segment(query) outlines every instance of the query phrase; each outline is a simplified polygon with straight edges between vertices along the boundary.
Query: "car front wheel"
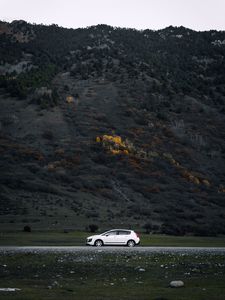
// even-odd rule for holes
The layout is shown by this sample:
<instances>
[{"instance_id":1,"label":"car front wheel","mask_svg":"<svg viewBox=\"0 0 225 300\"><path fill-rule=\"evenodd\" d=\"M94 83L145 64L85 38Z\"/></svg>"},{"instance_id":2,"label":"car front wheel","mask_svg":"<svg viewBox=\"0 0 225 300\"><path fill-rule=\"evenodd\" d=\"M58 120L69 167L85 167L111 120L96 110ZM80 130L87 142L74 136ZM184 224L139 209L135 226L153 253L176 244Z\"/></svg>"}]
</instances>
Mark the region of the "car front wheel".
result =
<instances>
[{"instance_id":1,"label":"car front wheel","mask_svg":"<svg viewBox=\"0 0 225 300\"><path fill-rule=\"evenodd\" d=\"M135 244L134 240L130 240L127 242L127 246L130 247L134 247L135 245Z\"/></svg>"},{"instance_id":2,"label":"car front wheel","mask_svg":"<svg viewBox=\"0 0 225 300\"><path fill-rule=\"evenodd\" d=\"M103 241L101 240L96 240L94 244L96 247L100 247L103 246Z\"/></svg>"}]
</instances>

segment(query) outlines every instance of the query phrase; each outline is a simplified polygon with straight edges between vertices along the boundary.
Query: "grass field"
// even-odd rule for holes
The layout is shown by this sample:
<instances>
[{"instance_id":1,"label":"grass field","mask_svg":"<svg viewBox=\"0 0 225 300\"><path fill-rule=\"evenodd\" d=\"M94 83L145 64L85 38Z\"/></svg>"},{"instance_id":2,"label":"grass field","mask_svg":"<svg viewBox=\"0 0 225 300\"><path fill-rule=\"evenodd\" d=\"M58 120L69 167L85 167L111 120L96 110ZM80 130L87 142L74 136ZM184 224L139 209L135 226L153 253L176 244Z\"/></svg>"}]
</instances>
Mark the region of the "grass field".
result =
<instances>
[{"instance_id":1,"label":"grass field","mask_svg":"<svg viewBox=\"0 0 225 300\"><path fill-rule=\"evenodd\" d=\"M93 234L87 232L83 232L79 231L66 233L54 231L35 231L28 233L20 231L4 231L0 233L0 245L31 246L35 246L39 245L42 246L49 245L66 246L78 246L85 245L86 237ZM141 240L141 246L182 246L186 247L190 246L209 247L225 247L225 237L205 237L183 236L176 236L156 235L140 234Z\"/></svg>"},{"instance_id":2,"label":"grass field","mask_svg":"<svg viewBox=\"0 0 225 300\"><path fill-rule=\"evenodd\" d=\"M0 298L3 300L29 300L52 299L101 300L106 299L110 300L121 299L134 300L138 299L145 300L225 300L225 268L224 255L212 253L204 254L183 254L185 253L171 254L149 253L145 252L141 254L135 251L107 253L97 250L94 252L46 253L42 254L32 253L1 253L0 258L0 287L11 287L21 289L15 292L0 292ZM180 288L170 288L169 283L173 280L182 280L186 286Z\"/></svg>"}]
</instances>

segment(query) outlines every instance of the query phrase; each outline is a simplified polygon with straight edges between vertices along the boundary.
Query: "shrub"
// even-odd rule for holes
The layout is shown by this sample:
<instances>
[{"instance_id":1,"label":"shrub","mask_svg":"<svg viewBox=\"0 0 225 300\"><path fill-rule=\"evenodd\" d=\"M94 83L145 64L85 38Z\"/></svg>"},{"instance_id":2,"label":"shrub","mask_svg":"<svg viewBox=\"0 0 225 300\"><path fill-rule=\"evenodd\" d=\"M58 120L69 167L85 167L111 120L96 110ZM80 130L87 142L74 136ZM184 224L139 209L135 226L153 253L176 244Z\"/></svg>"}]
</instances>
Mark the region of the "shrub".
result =
<instances>
[{"instance_id":1,"label":"shrub","mask_svg":"<svg viewBox=\"0 0 225 300\"><path fill-rule=\"evenodd\" d=\"M178 236L183 235L185 234L185 230L184 229L181 225L177 225L176 223L172 224L168 223L164 223L163 225L162 223L161 229L161 233L164 234L170 235L174 235Z\"/></svg>"},{"instance_id":2,"label":"shrub","mask_svg":"<svg viewBox=\"0 0 225 300\"><path fill-rule=\"evenodd\" d=\"M112 154L116 155L120 154L129 155L129 153L133 151L133 145L130 143L129 143L127 139L124 142L120 136L112 135L104 135L102 136L97 136L96 138L96 142L99 143L101 142L103 147L104 148L110 152Z\"/></svg>"},{"instance_id":3,"label":"shrub","mask_svg":"<svg viewBox=\"0 0 225 300\"><path fill-rule=\"evenodd\" d=\"M211 228L213 227L205 225L203 227L203 225L201 226L199 225L194 228L193 227L194 235L197 236L217 236L217 232L216 228Z\"/></svg>"},{"instance_id":4,"label":"shrub","mask_svg":"<svg viewBox=\"0 0 225 300\"><path fill-rule=\"evenodd\" d=\"M98 225L94 224L91 224L88 226L91 233L95 233L98 229Z\"/></svg>"},{"instance_id":5,"label":"shrub","mask_svg":"<svg viewBox=\"0 0 225 300\"><path fill-rule=\"evenodd\" d=\"M152 230L153 228L152 224L149 222L145 224L144 224L143 228L145 229L145 233L149 234Z\"/></svg>"},{"instance_id":6,"label":"shrub","mask_svg":"<svg viewBox=\"0 0 225 300\"><path fill-rule=\"evenodd\" d=\"M31 227L27 225L25 226L24 227L23 231L26 232L31 232Z\"/></svg>"},{"instance_id":7,"label":"shrub","mask_svg":"<svg viewBox=\"0 0 225 300\"><path fill-rule=\"evenodd\" d=\"M95 211L87 211L85 214L86 217L89 218L98 218L99 217L99 213Z\"/></svg>"},{"instance_id":8,"label":"shrub","mask_svg":"<svg viewBox=\"0 0 225 300\"><path fill-rule=\"evenodd\" d=\"M43 138L48 140L52 140L54 136L52 132L53 131L47 130L45 130L42 135Z\"/></svg>"}]
</instances>

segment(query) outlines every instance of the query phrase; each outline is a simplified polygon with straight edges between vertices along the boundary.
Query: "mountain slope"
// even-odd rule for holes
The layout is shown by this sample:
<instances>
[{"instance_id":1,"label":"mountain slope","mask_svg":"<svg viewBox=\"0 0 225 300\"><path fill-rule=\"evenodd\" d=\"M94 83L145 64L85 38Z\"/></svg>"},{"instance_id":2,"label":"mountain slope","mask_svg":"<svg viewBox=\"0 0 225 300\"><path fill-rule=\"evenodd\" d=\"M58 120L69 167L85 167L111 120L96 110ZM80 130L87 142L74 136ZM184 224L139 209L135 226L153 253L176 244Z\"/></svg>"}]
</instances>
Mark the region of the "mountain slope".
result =
<instances>
[{"instance_id":1,"label":"mountain slope","mask_svg":"<svg viewBox=\"0 0 225 300\"><path fill-rule=\"evenodd\" d=\"M0 82L1 90L0 101L1 141L0 145L1 157L0 171L1 197L1 222L7 228L29 223L33 226L53 228L69 227L82 228L91 223L96 223L103 228L113 226L128 226L141 227L147 223L152 223L154 231L177 234L191 233L198 234L225 233L224 197L225 187L225 137L224 128L225 82L224 77L225 33L213 31L200 33L181 27L169 27L159 31L122 29L103 25L74 30L53 26L32 25L22 21L15 21L10 24L1 22L0 31L1 49Z\"/></svg>"}]
</instances>

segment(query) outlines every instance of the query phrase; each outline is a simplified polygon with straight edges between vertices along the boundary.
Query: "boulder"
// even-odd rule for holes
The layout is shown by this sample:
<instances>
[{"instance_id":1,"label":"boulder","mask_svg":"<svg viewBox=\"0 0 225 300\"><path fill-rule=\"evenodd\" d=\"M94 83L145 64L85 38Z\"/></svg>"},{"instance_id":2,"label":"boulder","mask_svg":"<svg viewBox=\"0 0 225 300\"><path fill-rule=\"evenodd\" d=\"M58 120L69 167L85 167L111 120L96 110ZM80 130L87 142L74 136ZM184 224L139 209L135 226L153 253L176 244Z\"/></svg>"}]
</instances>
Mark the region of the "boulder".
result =
<instances>
[{"instance_id":1,"label":"boulder","mask_svg":"<svg viewBox=\"0 0 225 300\"><path fill-rule=\"evenodd\" d=\"M52 90L47 88L48 87L39 87L41 88L36 88L34 93L34 97L35 99L38 98L46 96L51 97L52 97Z\"/></svg>"},{"instance_id":2,"label":"boulder","mask_svg":"<svg viewBox=\"0 0 225 300\"><path fill-rule=\"evenodd\" d=\"M170 287L177 288L184 287L184 282L180 280L176 281L171 281L170 283Z\"/></svg>"}]
</instances>

